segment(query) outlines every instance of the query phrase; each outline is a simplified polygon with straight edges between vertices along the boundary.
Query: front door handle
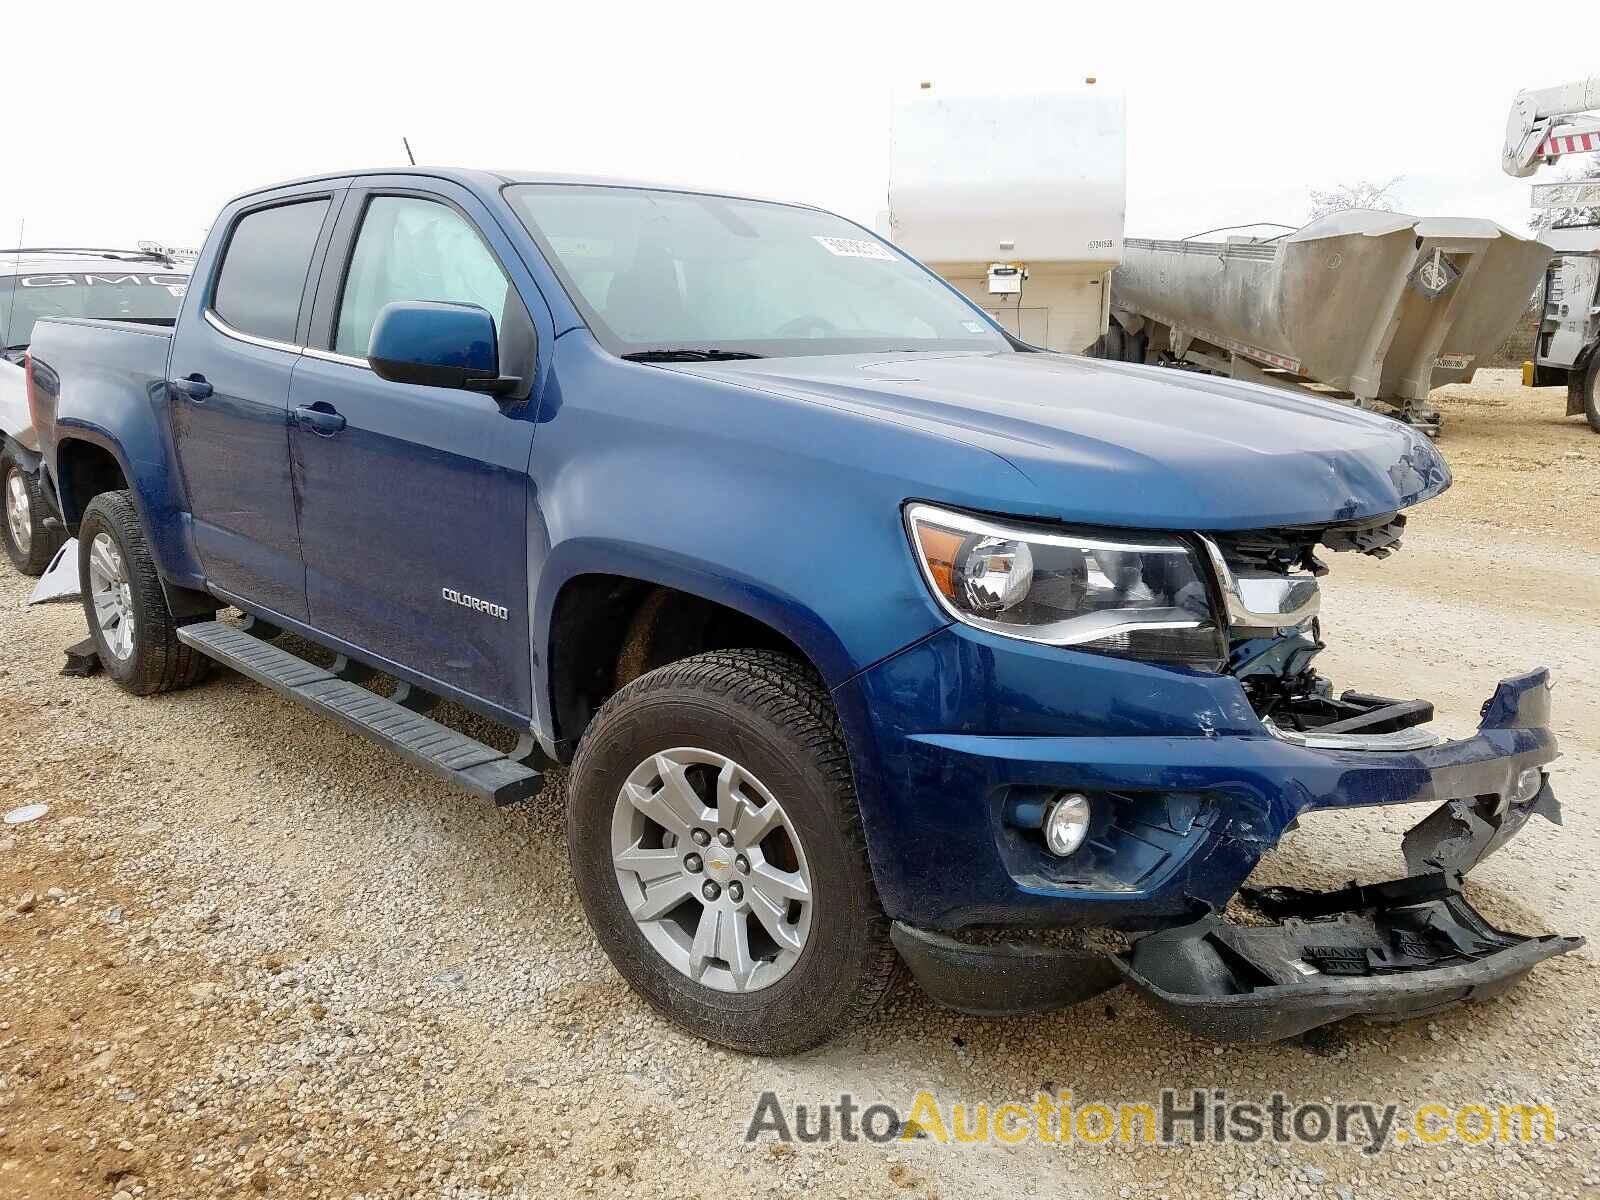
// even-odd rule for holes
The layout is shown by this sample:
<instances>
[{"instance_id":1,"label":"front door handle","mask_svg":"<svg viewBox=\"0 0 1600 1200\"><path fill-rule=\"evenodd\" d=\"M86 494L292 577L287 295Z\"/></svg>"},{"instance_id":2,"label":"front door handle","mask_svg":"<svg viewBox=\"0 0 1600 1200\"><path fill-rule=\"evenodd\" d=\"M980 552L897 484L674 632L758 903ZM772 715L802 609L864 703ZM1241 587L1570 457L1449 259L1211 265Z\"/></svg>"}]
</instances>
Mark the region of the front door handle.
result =
<instances>
[{"instance_id":1,"label":"front door handle","mask_svg":"<svg viewBox=\"0 0 1600 1200\"><path fill-rule=\"evenodd\" d=\"M342 430L346 427L346 419L329 405L319 401L316 405L296 407L293 412L297 424L321 436L330 437Z\"/></svg>"},{"instance_id":2,"label":"front door handle","mask_svg":"<svg viewBox=\"0 0 1600 1200\"><path fill-rule=\"evenodd\" d=\"M195 373L183 378L172 380L171 385L176 391L193 401L202 402L212 396L214 391L213 387L201 374Z\"/></svg>"}]
</instances>

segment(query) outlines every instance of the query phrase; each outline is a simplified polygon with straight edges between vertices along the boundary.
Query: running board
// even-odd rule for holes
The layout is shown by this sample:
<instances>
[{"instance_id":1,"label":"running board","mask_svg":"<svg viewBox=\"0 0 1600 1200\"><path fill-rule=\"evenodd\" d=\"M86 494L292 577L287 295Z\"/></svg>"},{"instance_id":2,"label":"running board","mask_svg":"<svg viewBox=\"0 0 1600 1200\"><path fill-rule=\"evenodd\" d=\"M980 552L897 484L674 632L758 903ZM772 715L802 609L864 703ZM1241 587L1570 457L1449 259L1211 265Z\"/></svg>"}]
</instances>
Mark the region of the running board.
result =
<instances>
[{"instance_id":1,"label":"running board","mask_svg":"<svg viewBox=\"0 0 1600 1200\"><path fill-rule=\"evenodd\" d=\"M504 753L268 643L232 625L209 621L178 627L179 640L228 667L374 741L469 792L501 806L527 799L540 791L543 773Z\"/></svg>"}]
</instances>

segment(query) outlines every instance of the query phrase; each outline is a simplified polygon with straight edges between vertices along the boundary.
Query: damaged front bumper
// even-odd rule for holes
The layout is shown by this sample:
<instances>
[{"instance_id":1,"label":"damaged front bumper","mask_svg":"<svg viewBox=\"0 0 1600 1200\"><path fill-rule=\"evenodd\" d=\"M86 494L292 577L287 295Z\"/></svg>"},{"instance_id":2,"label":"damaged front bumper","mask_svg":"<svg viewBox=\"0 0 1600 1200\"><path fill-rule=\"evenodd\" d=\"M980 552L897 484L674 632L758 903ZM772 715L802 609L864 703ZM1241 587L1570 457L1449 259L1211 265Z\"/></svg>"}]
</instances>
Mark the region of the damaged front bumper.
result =
<instances>
[{"instance_id":1,"label":"damaged front bumper","mask_svg":"<svg viewBox=\"0 0 1600 1200\"><path fill-rule=\"evenodd\" d=\"M1145 897L1166 896L1164 926L1113 952L1058 941L987 940L897 922L894 941L925 990L951 1007L986 1015L1039 1011L1081 1001L1126 981L1136 987L1170 1018L1197 1033L1223 1041L1275 1041L1349 1016L1398 1021L1500 993L1540 961L1582 946L1582 938L1520 935L1493 927L1461 894L1461 876L1507 841L1535 813L1559 824L1561 813L1543 768L1558 753L1550 730L1549 672L1541 670L1503 681L1482 708L1479 730L1470 738L1447 742L1409 729L1275 735L1237 759L1238 745L1199 754L1189 773L1196 796L1229 786L1258 804L1168 804L1143 817L1141 830L1173 834L1157 867L1174 869L1141 877ZM1437 805L1402 841L1410 876L1400 880L1322 893L1239 887L1263 849L1308 810L1427 801ZM1102 871L1103 880L1078 894L1106 914L1117 914L1115 877ZM1261 922L1239 925L1219 915L1235 891ZM1031 894L1071 892L1072 878L1028 878ZM1076 918L1066 923L1115 925Z\"/></svg>"},{"instance_id":2,"label":"damaged front bumper","mask_svg":"<svg viewBox=\"0 0 1600 1200\"><path fill-rule=\"evenodd\" d=\"M1521 979L1540 961L1581 947L1583 938L1519 935L1495 928L1461 896L1459 874L1440 871L1369 887L1353 886L1331 893L1254 892L1246 901L1278 921L1262 926L1233 924L1213 915L1194 925L1147 935L1113 961L1122 974L1170 1019L1205 1037L1228 1042L1272 1042L1348 1017L1399 1021L1428 1015L1465 1001L1495 997Z\"/></svg>"}]
</instances>

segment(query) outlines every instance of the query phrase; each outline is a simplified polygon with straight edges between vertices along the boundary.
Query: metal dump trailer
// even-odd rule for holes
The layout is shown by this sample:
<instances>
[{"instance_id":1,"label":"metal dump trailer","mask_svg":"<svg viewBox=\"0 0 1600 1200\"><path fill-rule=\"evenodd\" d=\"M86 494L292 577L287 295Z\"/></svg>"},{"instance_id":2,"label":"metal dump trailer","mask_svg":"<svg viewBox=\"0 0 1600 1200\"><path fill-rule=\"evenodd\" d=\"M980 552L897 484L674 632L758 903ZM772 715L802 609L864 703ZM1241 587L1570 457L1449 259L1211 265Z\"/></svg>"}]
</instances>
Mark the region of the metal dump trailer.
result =
<instances>
[{"instance_id":1,"label":"metal dump trailer","mask_svg":"<svg viewBox=\"0 0 1600 1200\"><path fill-rule=\"evenodd\" d=\"M1367 210L1346 210L1271 239L1230 238L1221 242L1126 239L1123 264L1113 273L1111 307L1114 325L1106 337L1106 356L1198 369L1269 383L1320 386L1320 394L1368 406L1379 403L1396 408L1403 419L1436 433L1439 416L1425 404L1431 388L1472 379L1477 363L1500 346L1527 305L1553 251L1480 218L1425 218Z\"/></svg>"}]
</instances>

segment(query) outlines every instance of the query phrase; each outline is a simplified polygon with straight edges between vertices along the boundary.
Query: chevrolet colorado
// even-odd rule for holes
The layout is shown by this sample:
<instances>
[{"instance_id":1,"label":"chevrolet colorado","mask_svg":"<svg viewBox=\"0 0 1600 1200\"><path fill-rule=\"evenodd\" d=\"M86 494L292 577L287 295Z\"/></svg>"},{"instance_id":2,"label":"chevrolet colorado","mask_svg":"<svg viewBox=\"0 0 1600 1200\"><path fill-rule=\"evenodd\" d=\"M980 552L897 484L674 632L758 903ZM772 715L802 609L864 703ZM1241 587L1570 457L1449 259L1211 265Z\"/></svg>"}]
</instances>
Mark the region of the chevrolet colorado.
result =
<instances>
[{"instance_id":1,"label":"chevrolet colorado","mask_svg":"<svg viewBox=\"0 0 1600 1200\"><path fill-rule=\"evenodd\" d=\"M49 483L80 546L85 614L110 678L141 696L194 683L218 660L496 803L527 798L554 763L568 766L567 836L576 889L609 958L645 999L700 1036L757 1053L795 1052L860 1022L886 992L900 958L939 1000L978 1013L1058 1007L1129 982L1181 1024L1219 1039L1276 1040L1346 1016L1398 1018L1497 993L1581 939L1501 931L1466 902L1461 876L1537 814L1556 821L1547 670L1501 681L1471 738L1446 741L1427 730L1431 704L1334 689L1316 670L1323 554L1393 552L1411 507L1448 487L1449 471L1428 439L1391 419L1257 386L1053 353L1022 345L918 263L857 225L812 207L660 187L534 175L412 170L313 178L238 197L215 221L174 329L41 320L29 355L30 396ZM1402 803L1425 811L1403 842L1409 875L1326 892L1243 886L1261 855L1305 814ZM495 746L427 716L442 697L506 727ZM287 629L315 648L295 655L272 640Z\"/></svg>"}]
</instances>

